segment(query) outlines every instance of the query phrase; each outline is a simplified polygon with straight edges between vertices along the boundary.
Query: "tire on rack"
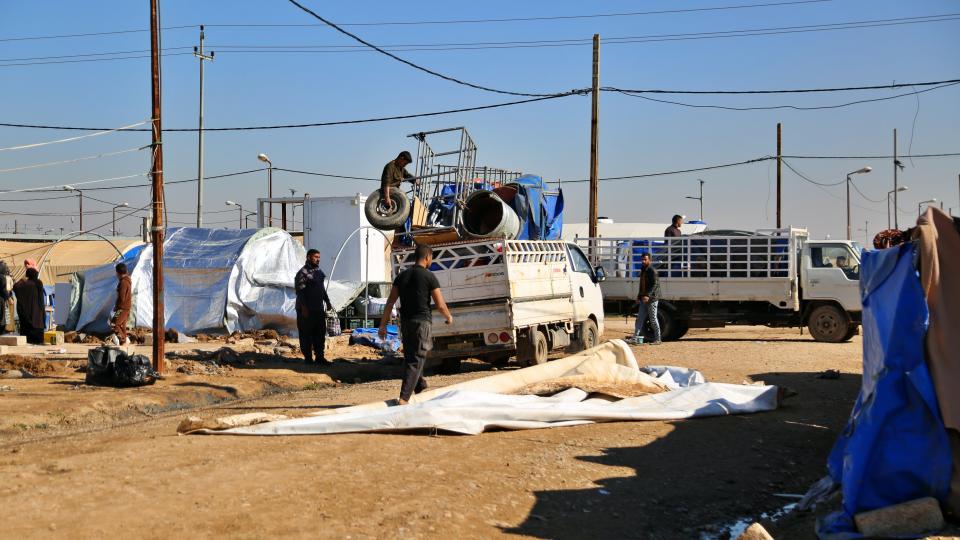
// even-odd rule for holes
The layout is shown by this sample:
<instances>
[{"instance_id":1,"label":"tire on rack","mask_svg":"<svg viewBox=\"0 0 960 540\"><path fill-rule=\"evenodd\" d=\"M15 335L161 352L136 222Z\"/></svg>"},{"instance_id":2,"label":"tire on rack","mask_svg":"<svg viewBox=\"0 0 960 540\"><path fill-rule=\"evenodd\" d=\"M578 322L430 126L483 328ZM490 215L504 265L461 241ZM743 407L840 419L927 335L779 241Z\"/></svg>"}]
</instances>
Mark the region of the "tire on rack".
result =
<instances>
[{"instance_id":1,"label":"tire on rack","mask_svg":"<svg viewBox=\"0 0 960 540\"><path fill-rule=\"evenodd\" d=\"M849 340L852 336L851 331L855 331L856 326L852 323L846 313L836 306L828 304L815 307L809 315L807 326L812 337L817 341L835 343Z\"/></svg>"},{"instance_id":2,"label":"tire on rack","mask_svg":"<svg viewBox=\"0 0 960 540\"><path fill-rule=\"evenodd\" d=\"M390 198L395 203L392 210L387 208L383 201L382 191L378 189L368 196L365 206L365 215L369 223L374 227L381 230L395 230L403 226L410 213L410 201L400 188L390 188Z\"/></svg>"},{"instance_id":3,"label":"tire on rack","mask_svg":"<svg viewBox=\"0 0 960 540\"><path fill-rule=\"evenodd\" d=\"M573 340L567 350L574 353L579 352L599 345L599 331L596 323L592 318L580 323L579 333L579 337Z\"/></svg>"}]
</instances>

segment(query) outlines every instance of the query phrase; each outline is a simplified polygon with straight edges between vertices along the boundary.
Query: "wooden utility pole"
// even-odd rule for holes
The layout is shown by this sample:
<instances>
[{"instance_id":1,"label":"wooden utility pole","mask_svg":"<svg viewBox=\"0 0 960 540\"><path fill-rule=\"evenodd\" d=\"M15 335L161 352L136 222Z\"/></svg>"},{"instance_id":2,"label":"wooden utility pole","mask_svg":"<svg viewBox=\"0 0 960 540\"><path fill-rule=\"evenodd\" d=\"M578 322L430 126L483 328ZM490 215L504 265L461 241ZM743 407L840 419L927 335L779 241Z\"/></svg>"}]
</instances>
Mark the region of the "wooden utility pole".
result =
<instances>
[{"instance_id":1,"label":"wooden utility pole","mask_svg":"<svg viewBox=\"0 0 960 540\"><path fill-rule=\"evenodd\" d=\"M165 323L163 264L164 225L163 218L164 195L163 184L163 149L162 144L160 66L158 0L150 0L151 62L152 94L152 141L153 159L151 175L152 179L152 213L151 234L153 246L153 342L152 351L153 367L159 374L164 372L165 338L164 329Z\"/></svg>"},{"instance_id":2,"label":"wooden utility pole","mask_svg":"<svg viewBox=\"0 0 960 540\"><path fill-rule=\"evenodd\" d=\"M782 209L781 205L782 159L782 128L781 123L777 122L777 141L776 184L776 228L782 228L781 213Z\"/></svg>"},{"instance_id":3,"label":"wooden utility pole","mask_svg":"<svg viewBox=\"0 0 960 540\"><path fill-rule=\"evenodd\" d=\"M897 129L894 127L893 134L893 178L894 182L893 187L893 214L894 228L898 229L898 168L899 164L897 156Z\"/></svg>"},{"instance_id":4,"label":"wooden utility pole","mask_svg":"<svg viewBox=\"0 0 960 540\"><path fill-rule=\"evenodd\" d=\"M597 226L598 222L598 127L599 105L599 50L600 41L599 34L594 34L593 40L592 87L592 100L590 158L590 182L588 236L593 239L598 236Z\"/></svg>"}]
</instances>

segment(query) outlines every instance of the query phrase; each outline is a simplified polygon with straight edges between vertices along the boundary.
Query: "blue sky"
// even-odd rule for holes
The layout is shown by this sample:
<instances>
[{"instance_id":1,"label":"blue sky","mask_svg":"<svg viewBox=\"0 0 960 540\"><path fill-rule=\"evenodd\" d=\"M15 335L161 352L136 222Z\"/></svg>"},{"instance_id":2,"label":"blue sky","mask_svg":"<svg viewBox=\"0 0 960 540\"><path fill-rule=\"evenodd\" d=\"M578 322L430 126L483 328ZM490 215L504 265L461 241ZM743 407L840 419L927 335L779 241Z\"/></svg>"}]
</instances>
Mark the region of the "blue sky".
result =
<instances>
[{"instance_id":1,"label":"blue sky","mask_svg":"<svg viewBox=\"0 0 960 540\"><path fill-rule=\"evenodd\" d=\"M207 47L217 53L206 69L206 127L315 122L425 112L514 100L437 79L375 53L238 53L231 46L355 44L327 27L222 27L226 24L309 24L317 22L287 1L162 1L163 26L207 24ZM736 112L661 104L612 93L601 94L600 177L680 169L745 160L775 153L775 125L783 122L785 154L886 155L892 153L892 130L898 127L900 154L960 152L960 85L914 96L832 110ZM602 45L601 85L628 88L701 89L761 89L853 86L960 78L960 19L936 23L735 38ZM353 126L206 134L206 175L258 168L257 153L267 152L277 167L372 177L401 149L415 150L409 132L465 125L478 143L478 163L539 174L550 180L576 180L588 176L590 100L584 95L546 102L446 116ZM11 66L15 59L150 49L148 32L100 36L0 42L0 122L66 125L122 126L146 119L151 111L148 58L107 61ZM348 27L370 41L382 45L546 40L671 34L809 25L958 13L957 2L925 0L911 2L836 0L778 7L636 16L481 24ZM774 226L774 164L764 163L721 170L601 184L600 212L619 221L665 221L675 212L697 218L696 178L705 179L705 218L713 228L757 228ZM485 85L526 92L555 92L590 86L591 48L587 46L399 52L402 57L455 77ZM306 0L307 5L335 22L413 21L567 15L741 5L758 2L719 0L688 2L512 2L324 3ZM0 39L148 28L148 1L7 2L0 6ZM843 186L820 189L784 170L784 224L809 227L814 236L842 237L845 229ZM149 160L143 151L68 164L0 173L0 190L59 185L146 172ZM958 185L960 157L904 160L901 224L912 221L918 201L936 197L959 214ZM149 143L148 133L119 133L25 150L0 152L0 170L133 148ZM185 53L163 59L164 127L196 127L198 60ZM891 159L796 161L791 164L815 180L831 183L868 164L875 172L854 178L868 198L883 201L892 184ZM830 94L763 96L672 96L680 102L738 106L831 104L903 93L904 89ZM28 195L0 195L0 230L17 219L31 228L77 228L66 216L15 216L10 213L67 213L76 211L76 200L9 202ZM265 189L265 173L208 181L204 205L211 211L228 210L223 201L233 198L250 208ZM274 179L276 196L291 188L317 195L344 195L373 190L375 183L277 173ZM165 173L168 181L196 176L197 134L171 132L165 136ZM169 186L170 219L189 224L196 204L194 184ZM886 226L886 205L854 196L854 230L869 222L870 235ZM73 136L76 132L0 128L0 148ZM162 45L170 52L189 52L199 36L196 28L165 30ZM586 220L585 183L565 186L569 222ZM147 188L89 193L106 201L142 206L150 200ZM234 226L236 210L205 217L214 226ZM107 222L109 213L87 215L87 228ZM86 211L110 211L109 205L88 200ZM94 184L98 187L143 182L142 178ZM121 230L135 232L139 221L126 219Z\"/></svg>"}]
</instances>

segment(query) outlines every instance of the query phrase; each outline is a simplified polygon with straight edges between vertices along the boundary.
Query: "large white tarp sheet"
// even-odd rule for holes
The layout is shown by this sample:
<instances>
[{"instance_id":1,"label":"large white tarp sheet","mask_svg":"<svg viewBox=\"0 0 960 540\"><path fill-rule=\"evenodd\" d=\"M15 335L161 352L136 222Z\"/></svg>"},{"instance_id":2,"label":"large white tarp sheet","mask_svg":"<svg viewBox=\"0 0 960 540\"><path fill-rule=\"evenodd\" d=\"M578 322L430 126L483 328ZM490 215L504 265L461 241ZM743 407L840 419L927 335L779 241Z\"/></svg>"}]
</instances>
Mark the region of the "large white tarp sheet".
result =
<instances>
[{"instance_id":1,"label":"large white tarp sheet","mask_svg":"<svg viewBox=\"0 0 960 540\"><path fill-rule=\"evenodd\" d=\"M318 412L304 418L288 419L222 430L208 429L189 429L193 432L245 435L308 435L363 432L441 431L465 434L477 434L492 429L536 429L615 421L670 420L760 412L776 409L778 402L777 387L704 382L701 374L695 370L665 366L653 366L649 374L638 368L631 351L622 341L614 340L579 354L553 362L457 384L416 395L408 405L391 407L387 401ZM535 395L552 389L557 392L547 396Z\"/></svg>"}]
</instances>

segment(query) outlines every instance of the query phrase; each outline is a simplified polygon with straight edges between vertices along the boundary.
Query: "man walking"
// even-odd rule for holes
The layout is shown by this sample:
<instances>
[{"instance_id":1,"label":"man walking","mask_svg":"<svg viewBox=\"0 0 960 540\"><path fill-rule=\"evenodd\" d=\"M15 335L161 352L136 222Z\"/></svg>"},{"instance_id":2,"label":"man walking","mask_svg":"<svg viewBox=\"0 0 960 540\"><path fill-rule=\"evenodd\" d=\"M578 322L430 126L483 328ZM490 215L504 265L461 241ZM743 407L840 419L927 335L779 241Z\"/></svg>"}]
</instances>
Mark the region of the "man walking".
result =
<instances>
[{"instance_id":1,"label":"man walking","mask_svg":"<svg viewBox=\"0 0 960 540\"><path fill-rule=\"evenodd\" d=\"M43 344L45 309L45 296L43 283L39 279L39 272L34 266L26 269L26 276L17 282L14 287L17 303L17 312L20 328L20 334L26 337L29 344Z\"/></svg>"},{"instance_id":2,"label":"man walking","mask_svg":"<svg viewBox=\"0 0 960 540\"><path fill-rule=\"evenodd\" d=\"M391 189L399 189L404 181L414 182L414 177L405 169L406 165L412 163L412 155L407 151L401 151L397 158L387 163L384 167L381 178L381 199L388 207L393 208L394 203L390 196Z\"/></svg>"},{"instance_id":3,"label":"man walking","mask_svg":"<svg viewBox=\"0 0 960 540\"><path fill-rule=\"evenodd\" d=\"M679 215L675 215L672 217L671 224L664 230L664 237L678 237L682 236L681 227L683 223L683 216Z\"/></svg>"},{"instance_id":4,"label":"man walking","mask_svg":"<svg viewBox=\"0 0 960 540\"><path fill-rule=\"evenodd\" d=\"M422 376L428 354L432 349L432 315L430 302L431 298L439 311L444 315L447 324L452 324L453 318L444 300L436 277L428 270L433 260L431 247L421 244L416 247L416 264L400 273L394 281L384 312L379 330L380 339L386 339L387 325L395 303L399 297L400 303L401 335L404 354L404 373L398 402L401 406L407 404L412 394L422 392L428 386Z\"/></svg>"},{"instance_id":5,"label":"man walking","mask_svg":"<svg viewBox=\"0 0 960 540\"><path fill-rule=\"evenodd\" d=\"M326 309L333 309L325 287L325 273L319 268L320 254L317 249L310 249L307 253L306 263L297 273L295 279L297 323L301 350L306 364L318 363L323 364L331 364L325 357L324 350L326 332Z\"/></svg>"},{"instance_id":6,"label":"man walking","mask_svg":"<svg viewBox=\"0 0 960 540\"><path fill-rule=\"evenodd\" d=\"M132 283L125 263L119 263L115 267L118 282L116 291L117 297L114 308L114 314L110 322L114 334L112 338L114 345L129 345L130 341L127 335L127 325L132 304Z\"/></svg>"},{"instance_id":7,"label":"man walking","mask_svg":"<svg viewBox=\"0 0 960 540\"><path fill-rule=\"evenodd\" d=\"M644 324L649 317L654 339L651 345L659 345L661 341L661 332L657 316L657 312L660 295L660 286L657 272L651 264L651 258L649 253L643 253L641 260L640 283L637 300L638 310L635 325L634 342L640 342L644 333Z\"/></svg>"}]
</instances>

